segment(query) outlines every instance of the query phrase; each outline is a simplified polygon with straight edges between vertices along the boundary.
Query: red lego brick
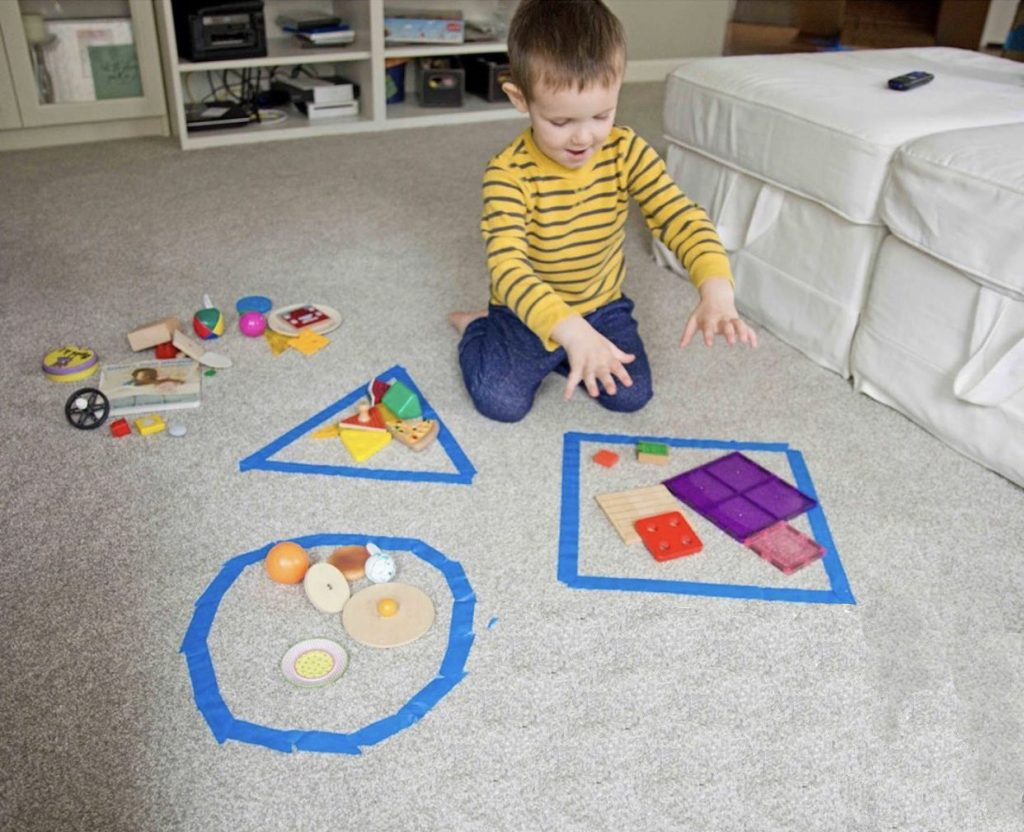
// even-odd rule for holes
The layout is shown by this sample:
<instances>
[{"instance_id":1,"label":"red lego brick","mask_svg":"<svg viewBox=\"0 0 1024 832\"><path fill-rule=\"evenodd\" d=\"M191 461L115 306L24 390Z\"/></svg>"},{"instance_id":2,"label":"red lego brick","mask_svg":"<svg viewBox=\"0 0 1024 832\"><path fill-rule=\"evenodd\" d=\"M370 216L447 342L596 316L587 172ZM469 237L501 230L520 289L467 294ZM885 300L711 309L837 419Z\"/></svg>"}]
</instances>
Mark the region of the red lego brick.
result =
<instances>
[{"instance_id":1,"label":"red lego brick","mask_svg":"<svg viewBox=\"0 0 1024 832\"><path fill-rule=\"evenodd\" d=\"M130 426L126 419L120 418L110 423L110 431L113 436L119 438L125 436L130 435L132 431Z\"/></svg>"},{"instance_id":2,"label":"red lego brick","mask_svg":"<svg viewBox=\"0 0 1024 832\"><path fill-rule=\"evenodd\" d=\"M178 351L171 342L165 342L155 346L154 351L156 359L175 359L178 355Z\"/></svg>"},{"instance_id":3,"label":"red lego brick","mask_svg":"<svg viewBox=\"0 0 1024 832\"><path fill-rule=\"evenodd\" d=\"M702 542L680 512L676 511L639 519L635 521L634 527L650 553L659 562L697 553L702 550Z\"/></svg>"}]
</instances>

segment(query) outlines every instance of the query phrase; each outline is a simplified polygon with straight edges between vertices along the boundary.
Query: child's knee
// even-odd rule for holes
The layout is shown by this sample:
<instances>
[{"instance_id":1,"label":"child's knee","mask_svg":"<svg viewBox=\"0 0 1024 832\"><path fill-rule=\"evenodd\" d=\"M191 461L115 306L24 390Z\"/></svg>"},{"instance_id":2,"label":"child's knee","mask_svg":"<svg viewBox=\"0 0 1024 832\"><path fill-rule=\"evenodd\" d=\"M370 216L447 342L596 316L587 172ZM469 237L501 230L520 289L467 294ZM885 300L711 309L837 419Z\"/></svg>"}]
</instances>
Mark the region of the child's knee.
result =
<instances>
[{"instance_id":1,"label":"child's knee","mask_svg":"<svg viewBox=\"0 0 1024 832\"><path fill-rule=\"evenodd\" d=\"M653 395L653 391L650 379L638 378L634 377L632 386L627 387L620 385L614 395L603 395L599 397L599 402L608 409L618 412L634 412L640 410L649 402Z\"/></svg>"},{"instance_id":2,"label":"child's knee","mask_svg":"<svg viewBox=\"0 0 1024 832\"><path fill-rule=\"evenodd\" d=\"M526 398L507 390L503 390L500 385L488 385L469 391L475 406L480 413L486 417L496 421L512 423L522 420L532 408L532 398Z\"/></svg>"}]
</instances>

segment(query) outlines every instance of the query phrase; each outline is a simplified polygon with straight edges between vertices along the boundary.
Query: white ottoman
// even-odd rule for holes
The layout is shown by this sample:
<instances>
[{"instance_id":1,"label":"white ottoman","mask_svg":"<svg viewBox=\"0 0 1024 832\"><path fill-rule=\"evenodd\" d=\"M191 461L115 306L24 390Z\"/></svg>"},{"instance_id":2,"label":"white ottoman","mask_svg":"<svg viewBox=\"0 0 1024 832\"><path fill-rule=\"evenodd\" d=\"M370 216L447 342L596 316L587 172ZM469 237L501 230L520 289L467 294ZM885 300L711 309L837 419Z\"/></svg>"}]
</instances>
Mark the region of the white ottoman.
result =
<instances>
[{"instance_id":1,"label":"white ottoman","mask_svg":"<svg viewBox=\"0 0 1024 832\"><path fill-rule=\"evenodd\" d=\"M1024 486L1024 124L947 132L923 138L903 146L895 156L881 203L881 216L894 235L883 244L853 347L852 366L857 388L899 410L970 457Z\"/></svg>"},{"instance_id":2,"label":"white ottoman","mask_svg":"<svg viewBox=\"0 0 1024 832\"><path fill-rule=\"evenodd\" d=\"M692 59L683 63L667 80L664 114L669 172L686 192L709 210L731 255L737 282L737 299L742 312L823 365L844 375L850 374L850 348L884 230L879 204L893 155L900 146L916 138L954 129L1023 122L1022 65L969 51L944 48L917 48L827 53ZM886 79L914 69L934 73L933 83L903 94L887 89ZM658 260L678 270L670 255L660 248Z\"/></svg>"}]
</instances>

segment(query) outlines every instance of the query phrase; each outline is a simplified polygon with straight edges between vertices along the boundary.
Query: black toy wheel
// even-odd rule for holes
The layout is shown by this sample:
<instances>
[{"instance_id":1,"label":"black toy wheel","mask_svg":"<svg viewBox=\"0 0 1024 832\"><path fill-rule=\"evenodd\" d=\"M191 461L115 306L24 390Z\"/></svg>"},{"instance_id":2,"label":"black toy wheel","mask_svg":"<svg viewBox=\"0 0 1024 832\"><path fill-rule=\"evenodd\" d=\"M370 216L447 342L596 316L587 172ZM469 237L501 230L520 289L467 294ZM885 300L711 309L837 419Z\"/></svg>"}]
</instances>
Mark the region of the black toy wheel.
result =
<instances>
[{"instance_id":1,"label":"black toy wheel","mask_svg":"<svg viewBox=\"0 0 1024 832\"><path fill-rule=\"evenodd\" d=\"M74 392L68 399L65 405L65 414L68 421L75 428L89 430L100 427L106 420L110 411L110 404L108 399L100 390L93 388L83 388Z\"/></svg>"}]
</instances>

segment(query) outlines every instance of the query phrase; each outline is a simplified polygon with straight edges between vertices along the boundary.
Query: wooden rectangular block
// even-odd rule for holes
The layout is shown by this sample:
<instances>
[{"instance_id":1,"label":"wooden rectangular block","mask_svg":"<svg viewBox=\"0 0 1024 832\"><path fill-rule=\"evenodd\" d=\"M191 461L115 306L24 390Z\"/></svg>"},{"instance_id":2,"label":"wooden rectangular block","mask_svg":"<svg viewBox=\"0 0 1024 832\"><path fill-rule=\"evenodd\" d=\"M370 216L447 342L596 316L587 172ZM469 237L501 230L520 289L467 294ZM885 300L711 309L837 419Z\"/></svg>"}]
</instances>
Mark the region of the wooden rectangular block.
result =
<instances>
[{"instance_id":1,"label":"wooden rectangular block","mask_svg":"<svg viewBox=\"0 0 1024 832\"><path fill-rule=\"evenodd\" d=\"M596 500L624 542L631 545L641 540L634 527L635 521L643 518L679 510L680 503L663 484L596 495Z\"/></svg>"},{"instance_id":2,"label":"wooden rectangular block","mask_svg":"<svg viewBox=\"0 0 1024 832\"><path fill-rule=\"evenodd\" d=\"M128 333L127 337L132 351L139 351L172 341L174 331L180 330L180 323L177 317L173 316L148 323Z\"/></svg>"}]
</instances>

